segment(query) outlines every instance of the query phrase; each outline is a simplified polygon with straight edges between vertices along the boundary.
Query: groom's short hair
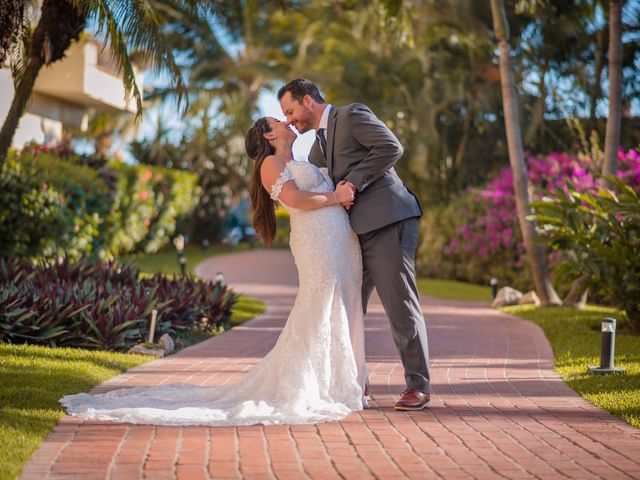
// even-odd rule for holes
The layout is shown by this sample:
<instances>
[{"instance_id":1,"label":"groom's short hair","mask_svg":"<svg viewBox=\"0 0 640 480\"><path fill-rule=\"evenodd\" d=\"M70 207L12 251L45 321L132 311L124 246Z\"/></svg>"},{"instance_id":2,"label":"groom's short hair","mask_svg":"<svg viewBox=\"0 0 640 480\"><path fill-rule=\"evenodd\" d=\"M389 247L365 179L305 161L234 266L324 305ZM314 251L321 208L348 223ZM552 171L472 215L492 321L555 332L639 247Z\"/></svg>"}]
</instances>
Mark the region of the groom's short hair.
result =
<instances>
[{"instance_id":1,"label":"groom's short hair","mask_svg":"<svg viewBox=\"0 0 640 480\"><path fill-rule=\"evenodd\" d=\"M305 95L308 95L319 103L326 103L320 92L318 87L314 83L307 79L299 78L291 81L279 89L277 95L278 101L282 98L286 92L290 92L291 97L300 103L301 103Z\"/></svg>"}]
</instances>

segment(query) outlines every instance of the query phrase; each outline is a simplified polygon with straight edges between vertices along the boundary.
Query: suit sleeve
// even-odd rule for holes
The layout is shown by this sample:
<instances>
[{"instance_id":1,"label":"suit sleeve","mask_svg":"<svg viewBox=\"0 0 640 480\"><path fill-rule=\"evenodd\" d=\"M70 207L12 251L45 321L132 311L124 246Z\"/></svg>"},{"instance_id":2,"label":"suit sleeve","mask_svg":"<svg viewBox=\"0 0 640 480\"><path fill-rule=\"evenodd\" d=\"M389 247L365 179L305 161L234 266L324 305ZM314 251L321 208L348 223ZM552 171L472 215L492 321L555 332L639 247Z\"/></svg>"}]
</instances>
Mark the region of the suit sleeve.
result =
<instances>
[{"instance_id":1,"label":"suit sleeve","mask_svg":"<svg viewBox=\"0 0 640 480\"><path fill-rule=\"evenodd\" d=\"M399 141L384 123L376 117L370 109L363 104L353 104L349 112L349 125L351 134L367 151L363 160L351 168L345 179L354 184L360 192L380 178L397 163L403 153L403 148Z\"/></svg>"}]
</instances>

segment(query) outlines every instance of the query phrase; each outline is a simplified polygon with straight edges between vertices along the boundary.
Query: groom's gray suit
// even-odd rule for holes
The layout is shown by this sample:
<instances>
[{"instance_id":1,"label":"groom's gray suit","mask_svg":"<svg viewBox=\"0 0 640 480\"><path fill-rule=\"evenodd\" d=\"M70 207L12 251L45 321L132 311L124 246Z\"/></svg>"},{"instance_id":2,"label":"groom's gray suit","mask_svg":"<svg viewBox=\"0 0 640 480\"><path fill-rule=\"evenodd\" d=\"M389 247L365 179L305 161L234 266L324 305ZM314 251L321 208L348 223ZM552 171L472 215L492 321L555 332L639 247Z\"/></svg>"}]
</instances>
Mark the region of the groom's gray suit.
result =
<instances>
[{"instance_id":1,"label":"groom's gray suit","mask_svg":"<svg viewBox=\"0 0 640 480\"><path fill-rule=\"evenodd\" d=\"M390 320L393 337L402 360L408 389L430 393L427 334L415 281L415 256L418 240L418 219L422 214L419 202L398 177L393 167L402 155L403 149L397 138L365 105L357 103L341 107L330 107L326 136L326 156L317 140L313 145L309 157L310 162L321 167L326 167L335 184L344 179L354 184L358 191L355 202L349 211L351 226L359 238L363 256L363 306L364 310L375 286Z\"/></svg>"}]
</instances>

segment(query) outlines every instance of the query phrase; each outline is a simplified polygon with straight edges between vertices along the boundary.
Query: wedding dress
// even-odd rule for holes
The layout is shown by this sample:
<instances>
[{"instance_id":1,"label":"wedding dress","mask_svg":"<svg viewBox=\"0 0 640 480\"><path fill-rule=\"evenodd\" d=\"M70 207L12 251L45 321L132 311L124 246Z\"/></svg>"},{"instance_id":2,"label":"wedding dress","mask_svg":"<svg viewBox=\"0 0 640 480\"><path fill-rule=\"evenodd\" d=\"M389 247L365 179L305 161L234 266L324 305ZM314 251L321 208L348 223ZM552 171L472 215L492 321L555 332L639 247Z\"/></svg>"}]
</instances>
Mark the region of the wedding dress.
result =
<instances>
[{"instance_id":1,"label":"wedding dress","mask_svg":"<svg viewBox=\"0 0 640 480\"><path fill-rule=\"evenodd\" d=\"M299 290L292 310L275 346L239 383L210 387L179 384L120 389L97 395L81 394L66 396L61 399L69 414L86 418L121 422L166 425L206 425L303 424L337 420L363 408L363 393L367 374L364 355L364 332L361 294L362 260L358 241L350 226L346 212L340 205L304 211L285 206L290 214L291 231L290 244L299 275ZM271 198L278 200L283 184L292 178L299 189L316 192L333 191L333 185L325 169L319 169L308 162L289 161L272 189Z\"/></svg>"}]
</instances>

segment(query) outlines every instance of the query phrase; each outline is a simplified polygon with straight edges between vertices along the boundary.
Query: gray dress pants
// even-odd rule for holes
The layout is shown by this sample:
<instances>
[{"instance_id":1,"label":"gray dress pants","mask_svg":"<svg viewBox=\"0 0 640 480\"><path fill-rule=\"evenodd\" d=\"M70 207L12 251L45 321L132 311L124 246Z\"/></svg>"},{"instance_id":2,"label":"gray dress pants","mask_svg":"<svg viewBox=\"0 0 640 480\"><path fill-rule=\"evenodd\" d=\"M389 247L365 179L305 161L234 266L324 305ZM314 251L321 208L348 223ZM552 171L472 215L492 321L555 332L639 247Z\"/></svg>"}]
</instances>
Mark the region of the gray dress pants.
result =
<instances>
[{"instance_id":1,"label":"gray dress pants","mask_svg":"<svg viewBox=\"0 0 640 480\"><path fill-rule=\"evenodd\" d=\"M363 254L363 282L362 293L363 307L366 314L367 303L375 286L390 322L392 334L405 371L407 389L430 393L429 359L426 327L420 306L415 274L415 258L418 241L418 218L413 217L358 236Z\"/></svg>"}]
</instances>

